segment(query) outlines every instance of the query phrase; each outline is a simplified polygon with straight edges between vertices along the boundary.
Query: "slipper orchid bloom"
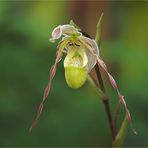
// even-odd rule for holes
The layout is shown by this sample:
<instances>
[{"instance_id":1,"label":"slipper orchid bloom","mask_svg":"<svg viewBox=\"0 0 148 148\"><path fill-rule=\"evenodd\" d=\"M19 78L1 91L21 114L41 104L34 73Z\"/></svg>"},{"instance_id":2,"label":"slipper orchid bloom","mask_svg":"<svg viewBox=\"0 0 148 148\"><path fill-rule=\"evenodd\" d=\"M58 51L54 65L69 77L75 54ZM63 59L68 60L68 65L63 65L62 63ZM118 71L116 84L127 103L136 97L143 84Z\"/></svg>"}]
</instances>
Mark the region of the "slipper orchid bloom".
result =
<instances>
[{"instance_id":1,"label":"slipper orchid bloom","mask_svg":"<svg viewBox=\"0 0 148 148\"><path fill-rule=\"evenodd\" d=\"M94 67L97 64L107 75L111 85L116 91L119 97L121 103L123 104L126 111L126 115L128 120L132 127L132 123L130 114L123 96L120 92L116 83L114 79L108 71L106 66L102 59L100 58L98 45L97 44L95 40L85 36L82 34L81 30L74 25L70 24L65 24L67 25L60 25L55 28L52 33L52 37L50 39L51 43L58 39L62 37L61 41L58 43L56 57L55 62L51 68L50 73L50 78L48 84L45 89L44 92L43 99L39 107L37 115L30 129L30 132L35 125L40 115L41 115L44 103L51 89L51 84L56 72L57 64L61 60L64 53L66 53L66 56L64 62L65 74L65 78L67 83L69 87L74 88L79 88L84 84L88 77L88 75Z\"/></svg>"}]
</instances>

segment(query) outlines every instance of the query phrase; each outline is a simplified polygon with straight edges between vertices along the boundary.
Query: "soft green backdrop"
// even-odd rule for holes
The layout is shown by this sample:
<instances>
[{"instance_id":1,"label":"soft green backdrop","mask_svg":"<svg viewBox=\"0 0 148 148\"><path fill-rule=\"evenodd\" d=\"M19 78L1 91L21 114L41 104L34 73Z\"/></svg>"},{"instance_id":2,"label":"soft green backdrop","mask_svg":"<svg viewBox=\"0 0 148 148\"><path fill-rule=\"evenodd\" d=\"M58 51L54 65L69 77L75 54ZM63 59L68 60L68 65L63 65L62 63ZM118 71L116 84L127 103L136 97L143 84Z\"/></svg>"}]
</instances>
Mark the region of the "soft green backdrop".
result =
<instances>
[{"instance_id":1,"label":"soft green backdrop","mask_svg":"<svg viewBox=\"0 0 148 148\"><path fill-rule=\"evenodd\" d=\"M104 19L102 27L102 40L100 53L104 60L108 66L109 70L114 76L118 84L121 91L125 96L133 118L134 125L138 132L138 135L134 135L129 127L124 146L148 146L148 91L148 2L107 2L71 1L20 1L1 1L0 4L0 146L111 146L111 137L104 108L102 103L95 92L87 82L80 90L73 90L68 87L64 79L64 71L62 61L58 66L57 74L53 82L52 90L45 104L43 112L35 129L30 134L28 130L37 112L37 108L42 99L43 90L47 83L49 78L49 70L54 61L56 50L56 44L49 43L48 39L53 28L58 25L68 23L71 18L85 31L94 37L97 20L103 10L104 14ZM112 111L114 111L118 98L115 92L107 82L106 86L110 99ZM123 108L121 111L119 123L123 117Z\"/></svg>"}]
</instances>

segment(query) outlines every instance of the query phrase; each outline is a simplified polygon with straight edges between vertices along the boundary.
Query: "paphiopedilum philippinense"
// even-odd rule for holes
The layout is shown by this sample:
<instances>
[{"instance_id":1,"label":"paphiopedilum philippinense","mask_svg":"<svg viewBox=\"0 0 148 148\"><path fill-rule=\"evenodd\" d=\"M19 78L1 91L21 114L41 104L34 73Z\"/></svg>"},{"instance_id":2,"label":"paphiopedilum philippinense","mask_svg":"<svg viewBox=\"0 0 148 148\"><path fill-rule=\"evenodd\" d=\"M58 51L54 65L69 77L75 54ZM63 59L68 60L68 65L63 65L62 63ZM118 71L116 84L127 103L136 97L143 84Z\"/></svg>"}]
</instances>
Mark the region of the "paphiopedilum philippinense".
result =
<instances>
[{"instance_id":1,"label":"paphiopedilum philippinense","mask_svg":"<svg viewBox=\"0 0 148 148\"><path fill-rule=\"evenodd\" d=\"M61 41L58 43L56 57L55 62L51 68L50 73L50 77L49 82L44 92L43 99L39 107L37 115L30 129L31 130L35 125L42 111L45 99L46 99L50 91L51 87L51 83L54 77L56 72L57 64L61 59L64 53L66 54L65 61L64 59L65 77L66 81L69 87L74 88L79 88L84 84L88 77L88 75L92 69L97 63L99 66L107 75L111 85L116 90L121 102L124 106L126 111L126 115L129 122L130 123L131 123L131 119L129 111L128 111L124 97L119 91L118 87L115 81L111 75L108 71L106 66L103 61L100 57L99 53L99 49L97 44L95 40L88 37L84 36L80 29L78 28L74 25L70 24L65 24L67 25L60 25L53 30L52 35L50 39L50 41L54 42L55 40L60 38L62 37Z\"/></svg>"}]
</instances>

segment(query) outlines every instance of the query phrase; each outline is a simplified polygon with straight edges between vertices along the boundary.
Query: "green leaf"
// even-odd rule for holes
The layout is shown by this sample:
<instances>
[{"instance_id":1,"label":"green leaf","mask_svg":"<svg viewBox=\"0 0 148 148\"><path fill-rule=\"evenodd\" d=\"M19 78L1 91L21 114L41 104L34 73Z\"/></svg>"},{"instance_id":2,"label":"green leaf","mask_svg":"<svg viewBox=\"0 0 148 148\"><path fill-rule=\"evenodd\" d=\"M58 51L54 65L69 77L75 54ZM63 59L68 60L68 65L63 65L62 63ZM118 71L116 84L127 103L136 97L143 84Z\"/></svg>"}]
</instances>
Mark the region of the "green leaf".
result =
<instances>
[{"instance_id":1,"label":"green leaf","mask_svg":"<svg viewBox=\"0 0 148 148\"><path fill-rule=\"evenodd\" d=\"M97 27L95 40L97 43L99 45L101 41L101 23L104 13L102 13L97 24Z\"/></svg>"},{"instance_id":2,"label":"green leaf","mask_svg":"<svg viewBox=\"0 0 148 148\"><path fill-rule=\"evenodd\" d=\"M128 121L126 115L123 121L120 129L114 141L113 146L116 147L122 147L123 143L125 139L128 126Z\"/></svg>"}]
</instances>

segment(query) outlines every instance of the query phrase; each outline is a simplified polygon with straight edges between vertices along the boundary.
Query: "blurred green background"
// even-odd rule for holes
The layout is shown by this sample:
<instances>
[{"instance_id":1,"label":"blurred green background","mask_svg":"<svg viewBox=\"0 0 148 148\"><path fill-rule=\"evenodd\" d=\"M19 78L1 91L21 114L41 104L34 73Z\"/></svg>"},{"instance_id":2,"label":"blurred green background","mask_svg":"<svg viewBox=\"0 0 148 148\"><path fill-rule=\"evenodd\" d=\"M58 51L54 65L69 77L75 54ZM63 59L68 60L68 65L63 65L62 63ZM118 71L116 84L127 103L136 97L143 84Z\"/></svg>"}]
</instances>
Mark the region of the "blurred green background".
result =
<instances>
[{"instance_id":1,"label":"blurred green background","mask_svg":"<svg viewBox=\"0 0 148 148\"><path fill-rule=\"evenodd\" d=\"M102 31L102 39L100 53L118 84L121 91L124 95L133 118L134 126L138 130L138 135L134 135L129 127L124 146L148 146L148 89L148 12L148 2L128 2L78 1L4 1L0 1L0 146L111 146L111 136L106 116L103 105L96 93L87 82L81 89L73 90L68 87L64 79L64 71L62 62L58 65L58 69L52 86L52 90L45 104L43 112L34 130L30 134L28 130L36 114L38 106L42 99L43 91L48 81L50 68L54 61L57 43L51 44L48 40L53 28L58 25L68 23L71 18L76 24L93 37L95 36L96 24L101 13L104 12ZM106 86L112 109L113 113L118 102L118 98L115 91L107 84ZM122 107L120 114L119 125L123 116L124 111Z\"/></svg>"}]
</instances>

